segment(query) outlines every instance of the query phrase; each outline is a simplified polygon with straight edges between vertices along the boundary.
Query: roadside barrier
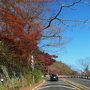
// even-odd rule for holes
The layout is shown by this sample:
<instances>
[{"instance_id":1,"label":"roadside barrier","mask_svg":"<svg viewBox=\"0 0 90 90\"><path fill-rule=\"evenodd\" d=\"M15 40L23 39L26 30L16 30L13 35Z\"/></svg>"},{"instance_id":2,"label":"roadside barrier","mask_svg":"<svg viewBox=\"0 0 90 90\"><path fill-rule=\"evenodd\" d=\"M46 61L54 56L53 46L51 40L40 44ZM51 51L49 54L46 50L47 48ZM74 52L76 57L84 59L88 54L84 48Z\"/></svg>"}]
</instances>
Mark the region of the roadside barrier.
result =
<instances>
[{"instance_id":1,"label":"roadside barrier","mask_svg":"<svg viewBox=\"0 0 90 90\"><path fill-rule=\"evenodd\" d=\"M82 75L78 75L80 76L76 75L77 76L73 75L59 75L60 78L75 78L86 79L90 80L90 76Z\"/></svg>"}]
</instances>

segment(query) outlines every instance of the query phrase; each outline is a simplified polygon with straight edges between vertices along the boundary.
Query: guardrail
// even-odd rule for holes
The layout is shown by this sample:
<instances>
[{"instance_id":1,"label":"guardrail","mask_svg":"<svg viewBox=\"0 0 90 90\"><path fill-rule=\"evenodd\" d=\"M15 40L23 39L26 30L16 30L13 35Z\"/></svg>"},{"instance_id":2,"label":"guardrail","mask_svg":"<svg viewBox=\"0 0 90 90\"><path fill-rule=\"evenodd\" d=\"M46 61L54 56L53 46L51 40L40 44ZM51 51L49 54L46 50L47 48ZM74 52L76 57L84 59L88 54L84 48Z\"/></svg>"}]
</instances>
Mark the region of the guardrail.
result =
<instances>
[{"instance_id":1,"label":"guardrail","mask_svg":"<svg viewBox=\"0 0 90 90\"><path fill-rule=\"evenodd\" d=\"M60 78L75 78L86 79L90 80L90 76L80 75L81 76L75 75L77 76L73 75L59 75Z\"/></svg>"}]
</instances>

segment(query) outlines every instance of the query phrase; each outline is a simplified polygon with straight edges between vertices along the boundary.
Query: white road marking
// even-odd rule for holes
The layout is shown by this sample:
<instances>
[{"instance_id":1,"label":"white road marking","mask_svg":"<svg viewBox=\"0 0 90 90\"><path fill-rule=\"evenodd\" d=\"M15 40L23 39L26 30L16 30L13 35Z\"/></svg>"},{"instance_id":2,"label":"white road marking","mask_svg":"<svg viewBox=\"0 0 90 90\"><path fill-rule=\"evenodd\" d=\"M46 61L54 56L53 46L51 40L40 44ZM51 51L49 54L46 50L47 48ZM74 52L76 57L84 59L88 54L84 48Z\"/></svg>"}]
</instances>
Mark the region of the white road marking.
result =
<instances>
[{"instance_id":1,"label":"white road marking","mask_svg":"<svg viewBox=\"0 0 90 90\"><path fill-rule=\"evenodd\" d=\"M41 86L45 83L45 79L42 83L32 89L33 90L38 90L36 89Z\"/></svg>"},{"instance_id":2,"label":"white road marking","mask_svg":"<svg viewBox=\"0 0 90 90\"><path fill-rule=\"evenodd\" d=\"M51 86L47 86L39 88L38 89L38 90L47 88L54 87L61 87L68 88L74 90L76 89L74 88L65 86L59 85L55 85Z\"/></svg>"},{"instance_id":3,"label":"white road marking","mask_svg":"<svg viewBox=\"0 0 90 90\"><path fill-rule=\"evenodd\" d=\"M65 83L47 83L43 84L47 86L48 85L64 85L64 86L68 84Z\"/></svg>"},{"instance_id":4,"label":"white road marking","mask_svg":"<svg viewBox=\"0 0 90 90\"><path fill-rule=\"evenodd\" d=\"M46 84L66 84L63 82L46 82Z\"/></svg>"},{"instance_id":5,"label":"white road marking","mask_svg":"<svg viewBox=\"0 0 90 90\"><path fill-rule=\"evenodd\" d=\"M66 84L63 82L61 83L45 83L48 84Z\"/></svg>"}]
</instances>

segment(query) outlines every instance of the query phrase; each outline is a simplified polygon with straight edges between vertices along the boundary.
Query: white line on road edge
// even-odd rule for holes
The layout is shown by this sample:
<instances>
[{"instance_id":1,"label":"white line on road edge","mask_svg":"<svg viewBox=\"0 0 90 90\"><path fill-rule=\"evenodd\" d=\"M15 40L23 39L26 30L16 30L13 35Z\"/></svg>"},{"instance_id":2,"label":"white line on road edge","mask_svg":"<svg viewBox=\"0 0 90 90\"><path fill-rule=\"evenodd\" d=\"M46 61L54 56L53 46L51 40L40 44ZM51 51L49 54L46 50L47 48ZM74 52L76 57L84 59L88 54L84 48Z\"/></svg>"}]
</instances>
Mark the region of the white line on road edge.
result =
<instances>
[{"instance_id":1,"label":"white line on road edge","mask_svg":"<svg viewBox=\"0 0 90 90\"><path fill-rule=\"evenodd\" d=\"M37 86L32 89L33 90L37 90L38 87L42 86L45 82L45 80L43 80L43 82Z\"/></svg>"},{"instance_id":2,"label":"white line on road edge","mask_svg":"<svg viewBox=\"0 0 90 90\"><path fill-rule=\"evenodd\" d=\"M52 86L46 86L41 88L37 88L40 90L41 89L49 88L52 87L50 88L57 87L61 87L68 88L74 90L76 89L74 88L65 86L59 85L54 85Z\"/></svg>"}]
</instances>

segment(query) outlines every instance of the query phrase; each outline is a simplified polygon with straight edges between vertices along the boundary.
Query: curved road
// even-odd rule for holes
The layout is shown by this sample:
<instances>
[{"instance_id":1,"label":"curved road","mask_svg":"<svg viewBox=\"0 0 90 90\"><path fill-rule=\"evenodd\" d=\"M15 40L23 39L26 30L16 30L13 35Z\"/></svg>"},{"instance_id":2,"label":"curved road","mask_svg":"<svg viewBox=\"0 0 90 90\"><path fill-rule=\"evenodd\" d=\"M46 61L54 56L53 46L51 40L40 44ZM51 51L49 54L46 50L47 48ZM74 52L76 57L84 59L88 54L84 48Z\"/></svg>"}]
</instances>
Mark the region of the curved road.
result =
<instances>
[{"instance_id":1,"label":"curved road","mask_svg":"<svg viewBox=\"0 0 90 90\"><path fill-rule=\"evenodd\" d=\"M37 89L35 90L76 90L76 87L74 87L64 82L63 80L59 79L59 81L51 81L47 80L44 84L45 85L43 85ZM78 90L79 90L79 89L78 88Z\"/></svg>"},{"instance_id":2,"label":"curved road","mask_svg":"<svg viewBox=\"0 0 90 90\"><path fill-rule=\"evenodd\" d=\"M69 83L67 83L65 79L60 78L59 81L52 81L46 80L44 84L40 87L34 90L85 90L87 90L86 89L84 89L85 88L81 89L79 87ZM87 89L88 90L90 90L90 85L90 80L83 79L73 78L68 78L70 79L65 78L69 81L71 81L77 84L80 84L84 86L89 88L89 89Z\"/></svg>"}]
</instances>

